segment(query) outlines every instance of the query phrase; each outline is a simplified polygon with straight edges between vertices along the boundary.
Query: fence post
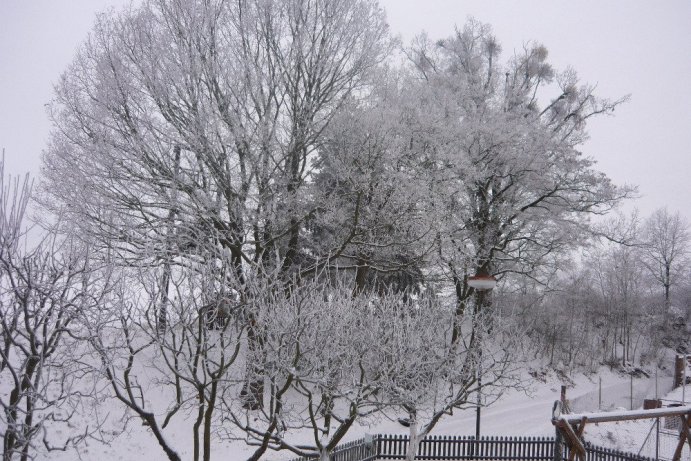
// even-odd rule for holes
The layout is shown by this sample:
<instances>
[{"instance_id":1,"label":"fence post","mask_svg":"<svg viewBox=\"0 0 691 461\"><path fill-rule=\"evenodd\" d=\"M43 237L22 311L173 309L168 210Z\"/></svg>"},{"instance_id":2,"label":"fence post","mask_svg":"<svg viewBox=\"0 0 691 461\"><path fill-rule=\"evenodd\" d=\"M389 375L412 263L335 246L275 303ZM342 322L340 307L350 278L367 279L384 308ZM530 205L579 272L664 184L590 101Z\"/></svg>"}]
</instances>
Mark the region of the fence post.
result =
<instances>
[{"instance_id":1,"label":"fence post","mask_svg":"<svg viewBox=\"0 0 691 461\"><path fill-rule=\"evenodd\" d=\"M563 449L563 435L561 431L558 426L554 423L555 431L555 439L554 446L553 461L562 461ZM565 386L562 386L562 400L558 400L554 402L552 413L553 424L561 414L563 410L564 403L563 400L565 400Z\"/></svg>"}]
</instances>

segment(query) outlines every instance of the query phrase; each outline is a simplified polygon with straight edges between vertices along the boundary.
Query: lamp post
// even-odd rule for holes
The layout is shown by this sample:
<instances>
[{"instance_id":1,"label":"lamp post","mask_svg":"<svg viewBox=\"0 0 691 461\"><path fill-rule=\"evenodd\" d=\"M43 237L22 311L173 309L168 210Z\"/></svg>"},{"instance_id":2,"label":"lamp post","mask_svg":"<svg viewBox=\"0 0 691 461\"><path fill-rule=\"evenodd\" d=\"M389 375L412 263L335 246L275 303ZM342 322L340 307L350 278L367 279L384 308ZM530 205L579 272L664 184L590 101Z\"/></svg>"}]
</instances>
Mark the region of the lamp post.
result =
<instances>
[{"instance_id":1,"label":"lamp post","mask_svg":"<svg viewBox=\"0 0 691 461\"><path fill-rule=\"evenodd\" d=\"M479 274L468 278L468 286L478 291L476 316L479 314L485 302L485 298L486 292L493 290L497 283L497 279L490 275L477 273ZM476 440L479 440L480 436L481 406L482 371L481 365L482 353L482 347L480 343L480 333L478 330L478 357L477 380L478 385L476 413Z\"/></svg>"}]
</instances>

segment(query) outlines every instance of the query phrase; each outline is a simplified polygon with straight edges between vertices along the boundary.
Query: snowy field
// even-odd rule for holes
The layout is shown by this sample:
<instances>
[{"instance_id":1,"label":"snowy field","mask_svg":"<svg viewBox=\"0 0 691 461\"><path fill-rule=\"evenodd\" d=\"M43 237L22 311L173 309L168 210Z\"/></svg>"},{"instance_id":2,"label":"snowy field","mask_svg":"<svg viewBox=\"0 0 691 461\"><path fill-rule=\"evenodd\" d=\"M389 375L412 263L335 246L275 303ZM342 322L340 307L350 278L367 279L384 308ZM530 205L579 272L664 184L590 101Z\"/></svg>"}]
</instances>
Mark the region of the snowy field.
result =
<instances>
[{"instance_id":1,"label":"snowy field","mask_svg":"<svg viewBox=\"0 0 691 461\"><path fill-rule=\"evenodd\" d=\"M550 420L553 403L559 398L561 381L554 373L550 373L542 380L534 380L528 392L511 391L491 406L482 410L482 435L521 436L551 436L555 432ZM127 425L127 429L122 435L114 436L106 443L89 442L77 452L55 452L41 455L38 460L72 461L77 460L136 460L145 456L148 461L166 460L165 456L152 435L138 419L132 419ZM598 410L599 390L602 386L602 410L629 408L621 402L629 402L631 381L629 375L620 374L603 367L598 374L589 376L577 375L567 385L567 397L574 412L589 412ZM651 421L646 420L628 423L615 423L586 426L585 440L598 445L634 452L638 452L650 430ZM454 412L439 423L432 435L472 435L475 431L475 409ZM395 421L381 420L369 426L357 426L349 432L346 441L356 439L367 433L406 434L408 430ZM212 459L235 460L245 459L252 451L239 441L234 443L216 444ZM655 378L633 378L635 406L640 408L643 398L655 398ZM189 459L191 451L191 437L180 428L168 428L168 437L184 459ZM681 401L682 396L681 387L670 393L671 385L671 376L658 376L658 392L663 398ZM92 410L104 417L107 413L112 418L123 411L112 402L105 402ZM289 452L269 452L262 458L273 461L288 460L293 458ZM691 399L691 384L687 388L687 399Z\"/></svg>"}]
</instances>

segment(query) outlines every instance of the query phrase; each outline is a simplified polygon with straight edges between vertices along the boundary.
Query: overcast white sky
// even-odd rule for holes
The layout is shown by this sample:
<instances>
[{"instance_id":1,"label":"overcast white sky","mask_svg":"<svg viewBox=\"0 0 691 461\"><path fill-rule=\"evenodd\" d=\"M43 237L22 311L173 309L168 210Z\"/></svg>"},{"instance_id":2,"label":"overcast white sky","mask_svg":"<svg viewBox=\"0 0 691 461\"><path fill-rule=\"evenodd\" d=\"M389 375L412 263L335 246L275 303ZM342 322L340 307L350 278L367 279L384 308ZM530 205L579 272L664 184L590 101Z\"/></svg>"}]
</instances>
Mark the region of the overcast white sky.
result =
<instances>
[{"instance_id":1,"label":"overcast white sky","mask_svg":"<svg viewBox=\"0 0 691 461\"><path fill-rule=\"evenodd\" d=\"M582 150L599 161L599 167L618 183L638 184L642 197L626 208L638 207L644 215L659 207L667 206L691 219L691 0L667 0L659 2L647 0L521 0L380 0L387 11L392 31L407 41L424 29L434 38L452 34L455 23L461 26L469 15L492 25L506 53L511 53L526 41L535 39L548 47L552 64L560 70L569 65L575 68L585 81L597 84L600 95L614 98L631 93L633 98L612 117L600 119L590 125L591 139ZM111 7L120 8L127 0L0 0L0 148L6 148L6 161L11 173L38 172L41 154L50 128L43 105L51 99L52 86L73 57L76 47L86 36L97 13Z\"/></svg>"}]
</instances>

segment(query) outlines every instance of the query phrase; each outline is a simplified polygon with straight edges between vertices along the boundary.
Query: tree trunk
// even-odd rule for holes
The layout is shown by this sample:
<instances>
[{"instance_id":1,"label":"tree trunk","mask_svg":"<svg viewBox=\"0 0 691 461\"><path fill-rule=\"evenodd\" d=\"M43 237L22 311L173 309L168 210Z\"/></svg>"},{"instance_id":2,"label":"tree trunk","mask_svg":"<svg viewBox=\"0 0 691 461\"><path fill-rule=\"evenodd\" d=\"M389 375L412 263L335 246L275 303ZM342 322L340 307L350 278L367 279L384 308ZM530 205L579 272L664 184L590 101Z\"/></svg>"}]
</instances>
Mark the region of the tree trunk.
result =
<instances>
[{"instance_id":1,"label":"tree trunk","mask_svg":"<svg viewBox=\"0 0 691 461\"><path fill-rule=\"evenodd\" d=\"M247 364L247 377L246 382L239 396L243 401L243 407L250 410L257 410L263 408L263 398L264 390L263 369L262 364L255 361L249 360ZM248 333L248 346L251 358L257 356L257 352L261 346L261 335L258 330L252 317L249 322Z\"/></svg>"},{"instance_id":2,"label":"tree trunk","mask_svg":"<svg viewBox=\"0 0 691 461\"><path fill-rule=\"evenodd\" d=\"M166 261L164 264L161 282L161 298L156 320L157 324L157 328L159 332L163 332L166 330L167 320L168 293L171 274L171 269L170 262Z\"/></svg>"},{"instance_id":3,"label":"tree trunk","mask_svg":"<svg viewBox=\"0 0 691 461\"><path fill-rule=\"evenodd\" d=\"M330 453L326 447L324 447L320 452L319 461L330 461L331 459Z\"/></svg>"},{"instance_id":4,"label":"tree trunk","mask_svg":"<svg viewBox=\"0 0 691 461\"><path fill-rule=\"evenodd\" d=\"M10 461L13 454L21 447L22 449L20 453L26 453L29 445L21 446L22 440L28 439L29 432L32 427L26 427L17 420L18 416L18 408L22 398L30 387L32 378L40 365L38 356L32 356L28 360L21 380L10 393L9 408L5 410L7 425L3 440L3 461ZM26 417L31 422L31 415L32 411L29 406ZM32 399L32 395L26 395L25 399Z\"/></svg>"},{"instance_id":5,"label":"tree trunk","mask_svg":"<svg viewBox=\"0 0 691 461\"><path fill-rule=\"evenodd\" d=\"M406 461L415 461L415 459L420 441L421 437L420 439L418 432L418 425L416 416L416 412L412 411L409 414L409 441L406 453Z\"/></svg>"},{"instance_id":6,"label":"tree trunk","mask_svg":"<svg viewBox=\"0 0 691 461\"><path fill-rule=\"evenodd\" d=\"M200 457L200 445L199 430L201 426L203 418L204 412L204 393L203 388L197 389L198 395L198 405L197 418L193 426L193 457L194 461L199 461Z\"/></svg>"},{"instance_id":7,"label":"tree trunk","mask_svg":"<svg viewBox=\"0 0 691 461\"><path fill-rule=\"evenodd\" d=\"M152 431L154 435L170 461L182 461L179 455L169 446L156 422L155 416L151 413L140 413L140 417L146 422L148 426Z\"/></svg>"},{"instance_id":8,"label":"tree trunk","mask_svg":"<svg viewBox=\"0 0 691 461\"><path fill-rule=\"evenodd\" d=\"M465 280L463 280L454 275L454 284L456 296L456 309L454 315L451 343L453 345L457 343L461 333L461 324L463 316L465 312L467 300Z\"/></svg>"},{"instance_id":9,"label":"tree trunk","mask_svg":"<svg viewBox=\"0 0 691 461\"><path fill-rule=\"evenodd\" d=\"M203 447L203 461L210 461L211 457L211 437L212 415L214 411L218 385L218 381L216 380L212 383L207 404L206 412L204 418Z\"/></svg>"},{"instance_id":10,"label":"tree trunk","mask_svg":"<svg viewBox=\"0 0 691 461\"><path fill-rule=\"evenodd\" d=\"M363 292L365 288L366 278L369 270L369 266L367 261L364 257L360 256L357 261L357 267L355 277L355 284L353 292L353 296L357 296Z\"/></svg>"},{"instance_id":11,"label":"tree trunk","mask_svg":"<svg viewBox=\"0 0 691 461\"><path fill-rule=\"evenodd\" d=\"M164 256L164 264L161 285L162 294L156 319L158 331L165 331L167 323L167 315L168 295L171 273L172 246L170 240L175 233L175 220L177 212L177 202L178 178L181 150L180 146L176 144L173 149L174 153L173 185L172 196L172 206L168 213L166 235L166 253Z\"/></svg>"}]
</instances>

